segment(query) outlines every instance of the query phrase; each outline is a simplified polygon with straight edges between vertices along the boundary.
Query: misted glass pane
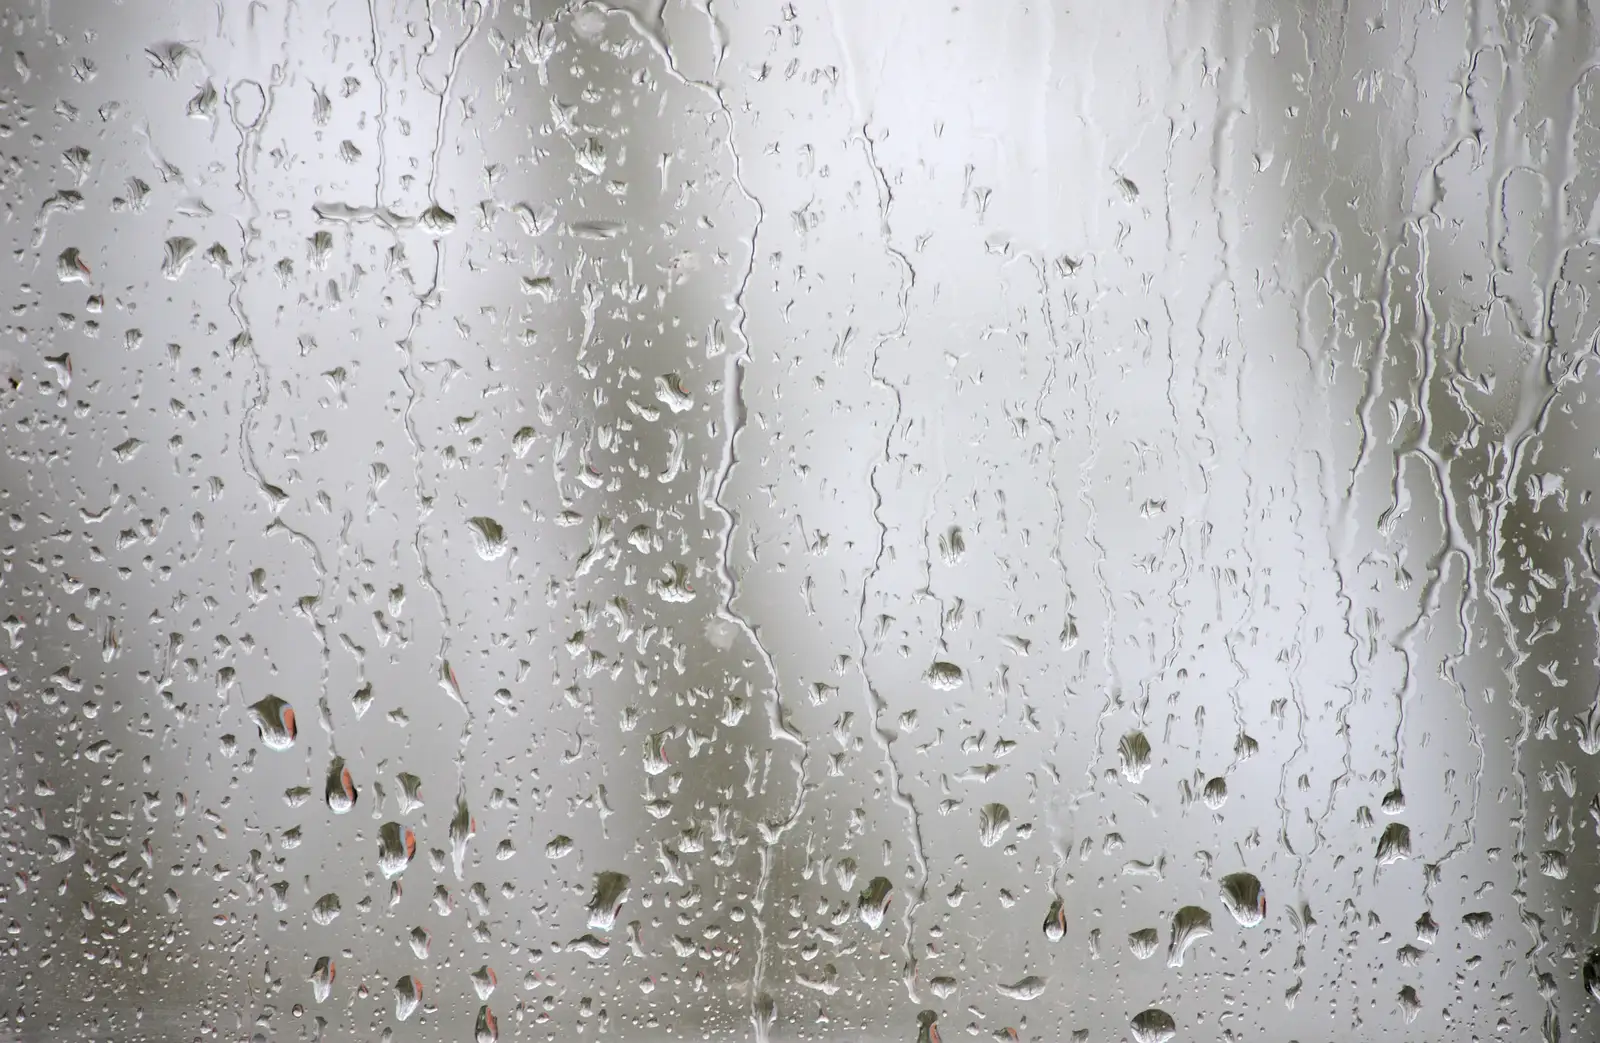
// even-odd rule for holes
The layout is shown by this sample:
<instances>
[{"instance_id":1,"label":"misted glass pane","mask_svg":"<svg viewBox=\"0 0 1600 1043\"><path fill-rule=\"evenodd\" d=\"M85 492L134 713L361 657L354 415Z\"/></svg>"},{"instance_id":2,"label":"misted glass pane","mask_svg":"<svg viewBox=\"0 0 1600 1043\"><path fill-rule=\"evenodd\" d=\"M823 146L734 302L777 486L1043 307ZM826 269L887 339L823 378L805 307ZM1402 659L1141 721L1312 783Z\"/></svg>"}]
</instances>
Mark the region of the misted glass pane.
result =
<instances>
[{"instance_id":1,"label":"misted glass pane","mask_svg":"<svg viewBox=\"0 0 1600 1043\"><path fill-rule=\"evenodd\" d=\"M10 261L0 342L1 675L0 1038L24 1040L804 1041L1587 1040L1600 1033L1600 509L1600 306L1600 29L1578 0L1122 3L1052 0L640 0L612 5L531 0L20 0L0 15L0 194Z\"/></svg>"}]
</instances>

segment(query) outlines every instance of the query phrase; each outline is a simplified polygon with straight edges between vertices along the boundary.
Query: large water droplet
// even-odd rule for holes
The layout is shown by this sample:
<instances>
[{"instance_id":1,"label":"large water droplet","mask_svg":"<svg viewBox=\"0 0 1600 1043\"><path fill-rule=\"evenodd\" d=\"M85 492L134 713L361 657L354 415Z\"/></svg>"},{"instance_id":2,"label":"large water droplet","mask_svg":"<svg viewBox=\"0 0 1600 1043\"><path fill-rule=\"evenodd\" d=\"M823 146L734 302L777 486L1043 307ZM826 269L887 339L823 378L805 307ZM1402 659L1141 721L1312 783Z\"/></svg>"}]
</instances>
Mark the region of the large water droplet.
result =
<instances>
[{"instance_id":1,"label":"large water droplet","mask_svg":"<svg viewBox=\"0 0 1600 1043\"><path fill-rule=\"evenodd\" d=\"M396 1019L405 1022L416 1010L422 1000L423 986L411 975L406 975L397 980L393 988Z\"/></svg>"},{"instance_id":2,"label":"large water droplet","mask_svg":"<svg viewBox=\"0 0 1600 1043\"><path fill-rule=\"evenodd\" d=\"M887 878L879 876L872 879L858 897L857 910L861 921L870 929L876 930L882 926L893 892L892 885Z\"/></svg>"},{"instance_id":3,"label":"large water droplet","mask_svg":"<svg viewBox=\"0 0 1600 1043\"><path fill-rule=\"evenodd\" d=\"M1220 893L1225 906L1239 924L1245 927L1254 927L1262 921L1266 911L1266 899L1259 880L1252 874L1243 872L1226 875L1220 882Z\"/></svg>"},{"instance_id":4,"label":"large water droplet","mask_svg":"<svg viewBox=\"0 0 1600 1043\"><path fill-rule=\"evenodd\" d=\"M257 727L261 742L270 749L278 751L286 750L293 746L297 733L296 713L287 702L275 695L268 695L249 707L250 716Z\"/></svg>"},{"instance_id":5,"label":"large water droplet","mask_svg":"<svg viewBox=\"0 0 1600 1043\"><path fill-rule=\"evenodd\" d=\"M1134 1043L1167 1043L1176 1036L1176 1024L1171 1015L1158 1008L1149 1008L1135 1015L1129 1023Z\"/></svg>"},{"instance_id":6,"label":"large water droplet","mask_svg":"<svg viewBox=\"0 0 1600 1043\"><path fill-rule=\"evenodd\" d=\"M1179 909L1172 918L1167 965L1174 968L1183 967L1186 950L1195 942L1213 933L1211 914L1203 908L1195 906L1186 906Z\"/></svg>"},{"instance_id":7,"label":"large water droplet","mask_svg":"<svg viewBox=\"0 0 1600 1043\"><path fill-rule=\"evenodd\" d=\"M612 929L626 899L630 883L628 876L617 872L605 871L597 874L587 907L587 922L589 929L597 931L608 931Z\"/></svg>"}]
</instances>

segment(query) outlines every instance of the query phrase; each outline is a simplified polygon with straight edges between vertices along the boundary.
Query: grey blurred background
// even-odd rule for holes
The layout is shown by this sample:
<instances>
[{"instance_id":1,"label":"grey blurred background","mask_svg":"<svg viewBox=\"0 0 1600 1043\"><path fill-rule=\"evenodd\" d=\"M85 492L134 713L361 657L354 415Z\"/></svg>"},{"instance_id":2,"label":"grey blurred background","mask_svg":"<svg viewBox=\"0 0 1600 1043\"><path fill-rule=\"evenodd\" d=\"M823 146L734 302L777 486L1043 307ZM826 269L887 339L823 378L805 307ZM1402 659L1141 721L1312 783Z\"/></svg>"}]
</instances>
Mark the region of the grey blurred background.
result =
<instances>
[{"instance_id":1,"label":"grey blurred background","mask_svg":"<svg viewBox=\"0 0 1600 1043\"><path fill-rule=\"evenodd\" d=\"M0 172L12 267L1 359L5 723L0 1034L15 1039L622 1038L1130 1040L1197 1039L1591 1039L1598 1017L1583 980L1598 920L1600 548L1594 521L1598 148L1587 4L923 4L905 0L152 4L13 4L0 17ZM251 710L273 694L294 710L294 744L270 749ZM381 825L415 836L415 859L379 863Z\"/></svg>"}]
</instances>

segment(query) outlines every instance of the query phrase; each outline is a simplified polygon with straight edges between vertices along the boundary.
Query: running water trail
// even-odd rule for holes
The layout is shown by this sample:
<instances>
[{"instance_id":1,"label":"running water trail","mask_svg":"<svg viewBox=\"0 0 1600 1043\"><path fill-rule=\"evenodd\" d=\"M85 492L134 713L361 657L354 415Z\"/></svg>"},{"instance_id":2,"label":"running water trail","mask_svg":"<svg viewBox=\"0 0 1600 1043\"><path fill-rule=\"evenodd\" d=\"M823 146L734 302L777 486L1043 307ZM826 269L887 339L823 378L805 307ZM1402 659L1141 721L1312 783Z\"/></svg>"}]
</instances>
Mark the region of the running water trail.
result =
<instances>
[{"instance_id":1,"label":"running water trail","mask_svg":"<svg viewBox=\"0 0 1600 1043\"><path fill-rule=\"evenodd\" d=\"M722 423L726 431L721 459L711 482L710 506L724 520L716 567L723 591L717 614L740 630L754 649L770 682L770 698L766 700L769 738L797 747L795 799L782 821L762 824L759 875L751 918L757 934L757 950L750 985L752 1027L758 1040L764 1040L776 1017L774 1002L765 990L769 943L765 911L775 848L801 818L808 789L809 749L801 733L789 722L783 703L780 678L774 657L754 625L735 605L741 591L732 564L732 548L739 524L739 513L727 504L725 495L738 461L738 441L749 420L743 393L744 370L752 361L746 297L755 270L756 248L766 217L766 209L749 187L744 174L744 158L737 147L735 119L719 75L727 44L711 0L703 5L715 55L711 80L692 78L680 68L668 42L664 23L665 0L658 0L647 17L627 8L599 2L590 6L621 18L651 48L673 80L708 97L727 127L724 142L731 164L732 179L742 199L754 210L747 258L731 300L740 350L726 354L723 381Z\"/></svg>"},{"instance_id":2,"label":"running water trail","mask_svg":"<svg viewBox=\"0 0 1600 1043\"><path fill-rule=\"evenodd\" d=\"M857 130L854 137L859 141L876 188L880 235L885 253L901 273L897 295L898 323L876 339L870 366L871 383L885 391L893 401L893 416L886 426L882 449L868 479L873 499L872 518L879 531L873 561L862 582L856 625L859 655L857 660L873 734L884 761L892 801L902 809L907 821L908 837L919 872L916 888L904 910L903 979L910 1002L919 1003L914 940L917 912L926 901L929 865L919 809L905 787L905 773L893 751L894 736L882 721L888 706L872 680L868 662L871 650L866 631L867 605L872 584L879 573L888 548L888 527L883 518L884 497L879 481L880 470L890 462L894 435L905 413L902 392L883 377L879 369L886 344L905 337L909 323L910 298L916 287L916 272L905 252L894 244L892 222L893 192L870 133L870 113L859 94L860 77L851 55L838 4L829 0L831 23L845 67L845 81L853 108Z\"/></svg>"}]
</instances>

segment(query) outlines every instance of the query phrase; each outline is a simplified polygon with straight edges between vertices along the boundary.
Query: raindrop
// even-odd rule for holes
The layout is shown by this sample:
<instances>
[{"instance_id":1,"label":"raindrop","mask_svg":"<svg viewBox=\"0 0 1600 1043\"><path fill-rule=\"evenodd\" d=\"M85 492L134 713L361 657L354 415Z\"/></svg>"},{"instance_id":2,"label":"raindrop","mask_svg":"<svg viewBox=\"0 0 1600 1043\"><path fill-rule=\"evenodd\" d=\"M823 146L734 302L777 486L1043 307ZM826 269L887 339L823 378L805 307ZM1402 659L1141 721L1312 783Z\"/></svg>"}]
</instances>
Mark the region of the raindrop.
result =
<instances>
[{"instance_id":1,"label":"raindrop","mask_svg":"<svg viewBox=\"0 0 1600 1043\"><path fill-rule=\"evenodd\" d=\"M417 845L414 831L396 822L386 822L380 827L378 864L385 877L392 878L403 872L415 856Z\"/></svg>"},{"instance_id":2,"label":"raindrop","mask_svg":"<svg viewBox=\"0 0 1600 1043\"><path fill-rule=\"evenodd\" d=\"M195 240L181 236L168 239L164 247L164 257L161 268L162 275L169 280L176 280L182 276L197 247Z\"/></svg>"},{"instance_id":3,"label":"raindrop","mask_svg":"<svg viewBox=\"0 0 1600 1043\"><path fill-rule=\"evenodd\" d=\"M58 281L62 283L86 283L91 272L91 268L83 259L78 249L73 247L67 247L58 257L56 267Z\"/></svg>"},{"instance_id":4,"label":"raindrop","mask_svg":"<svg viewBox=\"0 0 1600 1043\"><path fill-rule=\"evenodd\" d=\"M463 879L466 852L469 841L476 835L476 819L472 816L467 804L464 791L458 795L455 813L449 826L448 837L454 874L457 880Z\"/></svg>"},{"instance_id":5,"label":"raindrop","mask_svg":"<svg viewBox=\"0 0 1600 1043\"><path fill-rule=\"evenodd\" d=\"M942 559L947 566L954 567L960 563L966 552L966 544L963 531L959 526L951 526L946 532L940 536L939 543Z\"/></svg>"},{"instance_id":6,"label":"raindrop","mask_svg":"<svg viewBox=\"0 0 1600 1043\"><path fill-rule=\"evenodd\" d=\"M1176 1024L1172 1016L1160 1008L1149 1008L1135 1015L1130 1022L1130 1026L1134 1043L1166 1043L1176 1036Z\"/></svg>"},{"instance_id":7,"label":"raindrop","mask_svg":"<svg viewBox=\"0 0 1600 1043\"><path fill-rule=\"evenodd\" d=\"M186 108L186 113L190 118L210 119L214 118L219 99L219 95L211 81L206 79L198 92L189 101Z\"/></svg>"},{"instance_id":8,"label":"raindrop","mask_svg":"<svg viewBox=\"0 0 1600 1043\"><path fill-rule=\"evenodd\" d=\"M499 1036L498 1023L496 1017L486 1004L480 1007L477 1017L475 1031L475 1043L497 1043Z\"/></svg>"},{"instance_id":9,"label":"raindrop","mask_svg":"<svg viewBox=\"0 0 1600 1043\"><path fill-rule=\"evenodd\" d=\"M1221 897L1225 906L1239 924L1247 928L1257 926L1266 914L1266 899L1258 877L1246 872L1228 874L1220 882Z\"/></svg>"},{"instance_id":10,"label":"raindrop","mask_svg":"<svg viewBox=\"0 0 1600 1043\"><path fill-rule=\"evenodd\" d=\"M414 1013L421 1001L423 988L410 974L397 979L393 989L396 1020L405 1021Z\"/></svg>"},{"instance_id":11,"label":"raindrop","mask_svg":"<svg viewBox=\"0 0 1600 1043\"><path fill-rule=\"evenodd\" d=\"M1406 985L1399 990L1398 999L1401 1012L1405 1023L1409 1024L1415 1020L1421 1011L1421 1002L1414 986Z\"/></svg>"},{"instance_id":12,"label":"raindrop","mask_svg":"<svg viewBox=\"0 0 1600 1043\"><path fill-rule=\"evenodd\" d=\"M667 406L670 411L676 414L685 412L693 407L693 398L684 387L682 378L676 373L669 373L655 378L655 395L658 401Z\"/></svg>"},{"instance_id":13,"label":"raindrop","mask_svg":"<svg viewBox=\"0 0 1600 1043\"><path fill-rule=\"evenodd\" d=\"M330 810L337 815L348 813L354 807L359 795L350 772L346 767L343 758L335 757L330 764L325 785L325 801Z\"/></svg>"},{"instance_id":14,"label":"raindrop","mask_svg":"<svg viewBox=\"0 0 1600 1043\"><path fill-rule=\"evenodd\" d=\"M1461 922L1473 937L1480 940L1487 938L1491 932L1493 921L1493 914L1487 911L1479 911L1462 915Z\"/></svg>"},{"instance_id":15,"label":"raindrop","mask_svg":"<svg viewBox=\"0 0 1600 1043\"><path fill-rule=\"evenodd\" d=\"M997 803L985 804L980 810L978 818L980 843L985 847L992 847L999 843L1011 826L1010 810L1004 805Z\"/></svg>"},{"instance_id":16,"label":"raindrop","mask_svg":"<svg viewBox=\"0 0 1600 1043\"><path fill-rule=\"evenodd\" d=\"M317 899L312 908L311 917L318 925L325 926L329 925L339 916L342 909L342 904L337 894L329 893Z\"/></svg>"},{"instance_id":17,"label":"raindrop","mask_svg":"<svg viewBox=\"0 0 1600 1043\"><path fill-rule=\"evenodd\" d=\"M295 712L287 702L274 695L269 695L249 707L250 715L257 727L262 743L271 750L280 751L286 750L293 746L297 733Z\"/></svg>"},{"instance_id":18,"label":"raindrop","mask_svg":"<svg viewBox=\"0 0 1600 1043\"><path fill-rule=\"evenodd\" d=\"M1410 858L1411 853L1411 836L1409 828L1401 823L1395 822L1386 826L1378 841L1376 855L1378 862L1382 865L1387 865Z\"/></svg>"},{"instance_id":19,"label":"raindrop","mask_svg":"<svg viewBox=\"0 0 1600 1043\"><path fill-rule=\"evenodd\" d=\"M887 878L879 876L872 879L858 897L857 909L860 919L869 929L876 930L882 926L889 905L892 898L892 885Z\"/></svg>"},{"instance_id":20,"label":"raindrop","mask_svg":"<svg viewBox=\"0 0 1600 1043\"><path fill-rule=\"evenodd\" d=\"M1044 933L1048 941L1057 942L1064 938L1067 928L1067 921L1063 898L1057 897L1052 901L1043 925Z\"/></svg>"},{"instance_id":21,"label":"raindrop","mask_svg":"<svg viewBox=\"0 0 1600 1043\"><path fill-rule=\"evenodd\" d=\"M468 518L468 526L476 552L482 560L493 561L503 556L508 549L504 529L495 519L484 516Z\"/></svg>"},{"instance_id":22,"label":"raindrop","mask_svg":"<svg viewBox=\"0 0 1600 1043\"><path fill-rule=\"evenodd\" d=\"M1044 978L1034 975L1030 975L1010 984L1001 983L996 986L997 991L1003 996L1010 999L1020 1001L1030 1001L1036 999L1043 994L1046 988L1046 982Z\"/></svg>"},{"instance_id":23,"label":"raindrop","mask_svg":"<svg viewBox=\"0 0 1600 1043\"><path fill-rule=\"evenodd\" d=\"M424 230L435 236L441 236L450 233L455 227L457 222L455 216L438 205L434 204L426 209L420 217L420 223Z\"/></svg>"},{"instance_id":24,"label":"raindrop","mask_svg":"<svg viewBox=\"0 0 1600 1043\"><path fill-rule=\"evenodd\" d=\"M324 1002L329 998L336 974L335 964L331 958L324 956L316 960L310 979L313 989L313 995L316 1002L320 1003Z\"/></svg>"},{"instance_id":25,"label":"raindrop","mask_svg":"<svg viewBox=\"0 0 1600 1043\"><path fill-rule=\"evenodd\" d=\"M1171 968L1183 967L1186 950L1195 942L1212 934L1213 930L1211 914L1203 908L1195 906L1186 906L1179 909L1172 918L1167 964Z\"/></svg>"},{"instance_id":26,"label":"raindrop","mask_svg":"<svg viewBox=\"0 0 1600 1043\"><path fill-rule=\"evenodd\" d=\"M1539 871L1542 875L1555 880L1564 880L1568 876L1569 868L1567 854L1559 850L1545 850L1540 853Z\"/></svg>"},{"instance_id":27,"label":"raindrop","mask_svg":"<svg viewBox=\"0 0 1600 1043\"><path fill-rule=\"evenodd\" d=\"M420 792L422 781L419 777L407 772L400 772L395 776L400 788L396 800L402 814L409 814L423 807L423 802Z\"/></svg>"},{"instance_id":28,"label":"raindrop","mask_svg":"<svg viewBox=\"0 0 1600 1043\"><path fill-rule=\"evenodd\" d=\"M592 934L586 934L568 943L567 949L581 953L596 961L606 956L610 949L609 941L598 938Z\"/></svg>"},{"instance_id":29,"label":"raindrop","mask_svg":"<svg viewBox=\"0 0 1600 1043\"><path fill-rule=\"evenodd\" d=\"M1128 781L1135 784L1140 783L1151 765L1152 750L1149 741L1142 731L1135 730L1124 735L1120 741L1118 749L1121 760L1121 772Z\"/></svg>"},{"instance_id":30,"label":"raindrop","mask_svg":"<svg viewBox=\"0 0 1600 1043\"><path fill-rule=\"evenodd\" d=\"M646 738L644 753L644 768L647 774L653 776L658 776L671 768L671 762L667 754L665 745L668 737L668 732L656 732Z\"/></svg>"},{"instance_id":31,"label":"raindrop","mask_svg":"<svg viewBox=\"0 0 1600 1043\"><path fill-rule=\"evenodd\" d=\"M587 924L591 931L608 931L612 929L628 895L630 880L626 875L610 871L597 873L587 908Z\"/></svg>"}]
</instances>

